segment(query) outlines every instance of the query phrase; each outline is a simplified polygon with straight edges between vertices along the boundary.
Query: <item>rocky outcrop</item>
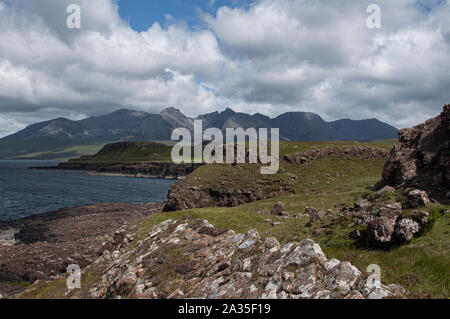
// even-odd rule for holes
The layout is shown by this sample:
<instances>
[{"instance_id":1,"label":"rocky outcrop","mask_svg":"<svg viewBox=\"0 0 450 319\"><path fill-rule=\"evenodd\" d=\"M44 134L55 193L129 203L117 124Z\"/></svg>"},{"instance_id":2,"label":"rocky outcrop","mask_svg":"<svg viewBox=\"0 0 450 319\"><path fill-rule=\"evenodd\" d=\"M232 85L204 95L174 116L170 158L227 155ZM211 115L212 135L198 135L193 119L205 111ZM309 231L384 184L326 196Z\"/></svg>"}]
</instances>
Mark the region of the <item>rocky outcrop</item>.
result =
<instances>
[{"instance_id":1,"label":"rocky outcrop","mask_svg":"<svg viewBox=\"0 0 450 319\"><path fill-rule=\"evenodd\" d=\"M323 159L331 157L339 157L360 158L368 160L378 158L386 158L387 154L386 150L381 149L373 147L353 146L348 147L328 147L321 149L313 148L302 153L298 153L293 156L291 155L286 155L282 158L286 161L292 164L306 165L311 161Z\"/></svg>"},{"instance_id":2,"label":"rocky outcrop","mask_svg":"<svg viewBox=\"0 0 450 319\"><path fill-rule=\"evenodd\" d=\"M246 189L244 190L236 188L223 188L187 186L180 184L174 184L169 189L164 207L164 211L168 211L183 210L195 208L210 207L214 206L223 207L232 207L255 201L264 199L265 197L260 189L254 188Z\"/></svg>"},{"instance_id":3,"label":"rocky outcrop","mask_svg":"<svg viewBox=\"0 0 450 319\"><path fill-rule=\"evenodd\" d=\"M397 285L386 286L379 282L374 284L366 275L348 262L327 258L317 243L308 239L281 245L276 238L262 239L256 230L251 230L244 234L237 234L233 231L218 230L205 220L186 220L167 220L153 227L146 237L133 246L124 246L112 253L106 250L93 265L105 265L100 279L89 287L90 298L109 298L126 297L147 299L152 298L312 298L320 299L337 298L357 299L400 296L406 292Z\"/></svg>"},{"instance_id":4,"label":"rocky outcrop","mask_svg":"<svg viewBox=\"0 0 450 319\"><path fill-rule=\"evenodd\" d=\"M58 170L69 171L78 171L106 175L120 175L132 177L164 178L173 179L182 178L186 176L202 165L203 164L176 164L168 162L143 162L127 163L115 162L111 163L81 162L62 162L58 166L42 167L30 167L30 169Z\"/></svg>"},{"instance_id":5,"label":"rocky outcrop","mask_svg":"<svg viewBox=\"0 0 450 319\"><path fill-rule=\"evenodd\" d=\"M244 169L255 170L255 175L249 178L244 179L238 174L241 170L241 164L230 166L231 169L227 168L227 174L216 174L214 164L211 165L205 165L185 179L179 181L170 186L168 192L164 207L164 211L170 211L209 207L232 207L260 200L284 195L293 194L294 190L289 183L280 179L274 179L268 180L260 177L257 165L249 165ZM222 169L218 166L217 170Z\"/></svg>"},{"instance_id":6,"label":"rocky outcrop","mask_svg":"<svg viewBox=\"0 0 450 319\"><path fill-rule=\"evenodd\" d=\"M441 115L428 120L423 124L407 129L403 129L399 131L399 142L390 152L383 171L383 178L389 185L396 186L409 182L417 181L422 183L421 187L430 192L434 191L444 194L449 191L450 171L450 104L446 104ZM422 177L422 180L417 180L418 177Z\"/></svg>"}]
</instances>

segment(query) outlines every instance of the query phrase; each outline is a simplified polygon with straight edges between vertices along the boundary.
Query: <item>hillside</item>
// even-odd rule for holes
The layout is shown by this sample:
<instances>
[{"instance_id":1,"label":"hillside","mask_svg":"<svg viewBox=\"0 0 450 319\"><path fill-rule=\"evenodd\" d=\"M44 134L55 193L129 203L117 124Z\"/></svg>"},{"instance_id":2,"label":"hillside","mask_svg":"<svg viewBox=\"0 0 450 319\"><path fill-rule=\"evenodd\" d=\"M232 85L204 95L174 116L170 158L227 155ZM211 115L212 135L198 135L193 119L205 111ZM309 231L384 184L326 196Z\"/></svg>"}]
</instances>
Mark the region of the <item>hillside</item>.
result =
<instances>
[{"instance_id":1,"label":"hillside","mask_svg":"<svg viewBox=\"0 0 450 319\"><path fill-rule=\"evenodd\" d=\"M167 108L159 114L152 114L130 110L119 110L109 114L88 118L78 121L61 118L34 124L18 132L0 139L0 158L63 159L83 155L92 155L102 145L118 141L170 141L172 130L178 127L185 127L192 130L194 119L186 117L180 110L173 108ZM331 122L326 122L318 114L301 112L292 112L283 114L273 119L258 113L253 115L242 113L237 113L228 108L222 112L215 112L199 116L195 119L203 120L204 129L211 127L216 127L221 129L241 127L270 128L280 128L280 136L282 140L301 141L328 141L347 140L366 141L397 138L397 129L376 119L356 121L346 120Z\"/></svg>"},{"instance_id":2,"label":"hillside","mask_svg":"<svg viewBox=\"0 0 450 319\"><path fill-rule=\"evenodd\" d=\"M87 155L70 159L69 162L76 163L89 163L128 162L137 162L141 161L144 162L148 161L157 162L161 161L164 162L171 162L171 153L172 147L165 144L154 142L118 142L116 143L107 144L94 155Z\"/></svg>"}]
</instances>

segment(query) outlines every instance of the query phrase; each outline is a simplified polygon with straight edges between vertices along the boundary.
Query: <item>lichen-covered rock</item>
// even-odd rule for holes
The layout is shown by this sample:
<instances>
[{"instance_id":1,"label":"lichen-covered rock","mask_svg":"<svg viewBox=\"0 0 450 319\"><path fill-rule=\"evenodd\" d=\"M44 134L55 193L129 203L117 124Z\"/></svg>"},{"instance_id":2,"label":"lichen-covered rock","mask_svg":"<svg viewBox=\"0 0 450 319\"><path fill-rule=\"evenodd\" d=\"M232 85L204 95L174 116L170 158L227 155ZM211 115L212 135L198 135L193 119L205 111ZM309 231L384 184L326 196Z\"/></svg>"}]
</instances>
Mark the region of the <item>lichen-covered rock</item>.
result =
<instances>
[{"instance_id":1,"label":"lichen-covered rock","mask_svg":"<svg viewBox=\"0 0 450 319\"><path fill-rule=\"evenodd\" d=\"M94 283L90 291L92 298L116 298L120 297L145 298L270 298L284 299L313 298L319 299L330 298L341 298L354 299L370 297L390 297L399 295L388 288L377 294L365 287L365 278L359 270L348 262L342 262L336 259L328 260L318 244L309 239L280 245L276 238L268 238L263 241L256 230L251 230L244 234L237 234L233 231L219 231L206 221L192 220L175 221L169 220L155 226L136 246L122 247L119 258L111 261L104 260L96 266L106 262L102 279Z\"/></svg>"},{"instance_id":2,"label":"lichen-covered rock","mask_svg":"<svg viewBox=\"0 0 450 319\"><path fill-rule=\"evenodd\" d=\"M404 243L408 242L412 239L414 235L420 231L420 227L419 223L407 218L403 218L405 219L402 219L396 224L395 229L395 234L396 238L400 243Z\"/></svg>"},{"instance_id":3,"label":"lichen-covered rock","mask_svg":"<svg viewBox=\"0 0 450 319\"><path fill-rule=\"evenodd\" d=\"M376 247L383 248L389 248L393 242L393 238L396 222L396 217L388 216L380 216L372 219L368 224L367 232L368 238L369 243Z\"/></svg>"}]
</instances>

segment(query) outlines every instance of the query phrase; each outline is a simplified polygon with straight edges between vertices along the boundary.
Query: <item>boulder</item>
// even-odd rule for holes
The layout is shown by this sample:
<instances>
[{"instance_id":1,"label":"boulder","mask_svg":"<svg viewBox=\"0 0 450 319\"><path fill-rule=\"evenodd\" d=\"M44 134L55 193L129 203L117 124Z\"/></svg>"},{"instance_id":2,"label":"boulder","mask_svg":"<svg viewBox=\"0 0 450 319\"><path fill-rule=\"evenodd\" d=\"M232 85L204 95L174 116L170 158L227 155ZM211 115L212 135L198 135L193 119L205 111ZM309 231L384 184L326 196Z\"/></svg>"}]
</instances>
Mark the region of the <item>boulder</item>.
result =
<instances>
[{"instance_id":1,"label":"boulder","mask_svg":"<svg viewBox=\"0 0 450 319\"><path fill-rule=\"evenodd\" d=\"M367 231L368 239L369 243L376 247L383 248L385 249L390 247L393 241L394 237L393 238L396 222L396 217L390 216L380 216L372 219L368 224Z\"/></svg>"},{"instance_id":2,"label":"boulder","mask_svg":"<svg viewBox=\"0 0 450 319\"><path fill-rule=\"evenodd\" d=\"M386 186L384 187L378 191L377 190L376 197L376 198L380 198L386 193L393 193L395 192L395 188L390 186Z\"/></svg>"},{"instance_id":3,"label":"boulder","mask_svg":"<svg viewBox=\"0 0 450 319\"><path fill-rule=\"evenodd\" d=\"M414 190L408 193L402 206L403 206L404 209L410 208L414 208L423 207L429 204L430 202L428 195L425 191L418 190Z\"/></svg>"},{"instance_id":4,"label":"boulder","mask_svg":"<svg viewBox=\"0 0 450 319\"><path fill-rule=\"evenodd\" d=\"M416 234L420 231L420 227L419 223L407 218L404 218L399 221L396 225L394 230L395 236L399 243L406 243L410 241L413 237Z\"/></svg>"},{"instance_id":5,"label":"boulder","mask_svg":"<svg viewBox=\"0 0 450 319\"><path fill-rule=\"evenodd\" d=\"M283 203L281 202L277 202L274 206L271 212L272 215L281 215L284 210L284 208L285 208Z\"/></svg>"}]
</instances>

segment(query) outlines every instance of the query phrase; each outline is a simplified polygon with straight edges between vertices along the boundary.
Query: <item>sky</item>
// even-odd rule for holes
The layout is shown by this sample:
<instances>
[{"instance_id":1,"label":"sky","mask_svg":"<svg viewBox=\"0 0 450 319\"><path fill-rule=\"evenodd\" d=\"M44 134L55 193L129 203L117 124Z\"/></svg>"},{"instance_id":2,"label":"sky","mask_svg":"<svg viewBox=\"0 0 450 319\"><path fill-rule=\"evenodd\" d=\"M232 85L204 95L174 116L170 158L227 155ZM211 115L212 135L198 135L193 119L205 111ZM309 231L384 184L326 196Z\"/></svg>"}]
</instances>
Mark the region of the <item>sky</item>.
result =
<instances>
[{"instance_id":1,"label":"sky","mask_svg":"<svg viewBox=\"0 0 450 319\"><path fill-rule=\"evenodd\" d=\"M75 120L124 108L156 113L167 107L176 107L190 117L227 108L252 114L258 112L273 117L285 112L296 111L316 112L326 120L377 118L400 128L413 126L441 113L443 105L450 102L450 5L448 0L313 0L192 0L0 0L0 138L36 122L58 117L66 117ZM78 4L81 9L81 29L69 29L65 23L69 15L66 11L68 4ZM381 9L381 29L367 28L367 5L377 3Z\"/></svg>"}]
</instances>

